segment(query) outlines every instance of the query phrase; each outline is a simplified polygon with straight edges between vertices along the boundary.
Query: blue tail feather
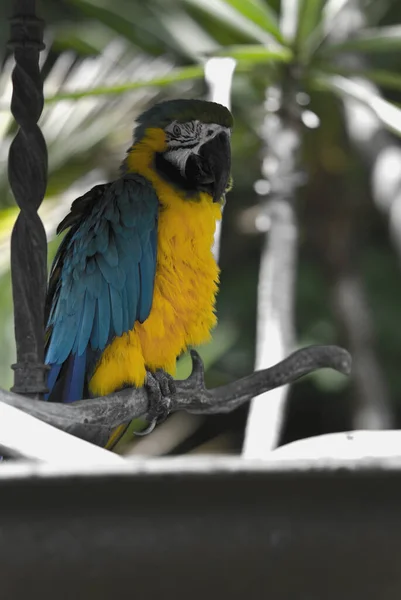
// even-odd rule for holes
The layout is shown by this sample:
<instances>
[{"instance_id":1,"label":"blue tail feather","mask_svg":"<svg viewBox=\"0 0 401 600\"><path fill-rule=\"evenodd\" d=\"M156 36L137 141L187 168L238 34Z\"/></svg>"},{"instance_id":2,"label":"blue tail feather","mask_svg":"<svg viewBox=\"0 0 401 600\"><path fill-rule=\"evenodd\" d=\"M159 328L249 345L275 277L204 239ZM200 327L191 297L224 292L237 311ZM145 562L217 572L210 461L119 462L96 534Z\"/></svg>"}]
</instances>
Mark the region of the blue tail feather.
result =
<instances>
[{"instance_id":1,"label":"blue tail feather","mask_svg":"<svg viewBox=\"0 0 401 600\"><path fill-rule=\"evenodd\" d=\"M68 368L66 380L64 385L63 396L63 402L67 403L83 399L83 393L85 380L86 362L86 351L81 355L71 355L69 360L70 362Z\"/></svg>"},{"instance_id":2,"label":"blue tail feather","mask_svg":"<svg viewBox=\"0 0 401 600\"><path fill-rule=\"evenodd\" d=\"M47 382L49 393L45 395L45 400L67 403L83 399L84 395L86 367L86 351L80 356L76 355L70 355L66 362L62 364L51 364Z\"/></svg>"},{"instance_id":3,"label":"blue tail feather","mask_svg":"<svg viewBox=\"0 0 401 600\"><path fill-rule=\"evenodd\" d=\"M50 370L48 374L47 384L48 390L49 388L49 393L45 394L44 398L47 400L49 399L49 396L52 391L55 384L58 376L60 372L62 365L60 364L51 364L53 365L48 365L50 366Z\"/></svg>"}]
</instances>

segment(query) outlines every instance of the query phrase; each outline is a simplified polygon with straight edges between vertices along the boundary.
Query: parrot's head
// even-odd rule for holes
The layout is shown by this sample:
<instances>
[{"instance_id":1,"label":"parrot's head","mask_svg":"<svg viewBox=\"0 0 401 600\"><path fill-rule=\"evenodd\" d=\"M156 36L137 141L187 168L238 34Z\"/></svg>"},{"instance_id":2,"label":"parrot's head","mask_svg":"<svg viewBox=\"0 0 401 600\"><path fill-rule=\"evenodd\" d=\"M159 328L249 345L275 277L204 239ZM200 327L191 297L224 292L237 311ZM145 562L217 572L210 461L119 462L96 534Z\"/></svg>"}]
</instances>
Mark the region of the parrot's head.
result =
<instances>
[{"instance_id":1,"label":"parrot's head","mask_svg":"<svg viewBox=\"0 0 401 600\"><path fill-rule=\"evenodd\" d=\"M230 139L233 119L229 110L222 105L210 101L181 99L162 102L150 108L138 118L134 146L139 143L153 149L152 166L160 176L189 193L207 192L216 203L223 199L231 184L231 160Z\"/></svg>"}]
</instances>

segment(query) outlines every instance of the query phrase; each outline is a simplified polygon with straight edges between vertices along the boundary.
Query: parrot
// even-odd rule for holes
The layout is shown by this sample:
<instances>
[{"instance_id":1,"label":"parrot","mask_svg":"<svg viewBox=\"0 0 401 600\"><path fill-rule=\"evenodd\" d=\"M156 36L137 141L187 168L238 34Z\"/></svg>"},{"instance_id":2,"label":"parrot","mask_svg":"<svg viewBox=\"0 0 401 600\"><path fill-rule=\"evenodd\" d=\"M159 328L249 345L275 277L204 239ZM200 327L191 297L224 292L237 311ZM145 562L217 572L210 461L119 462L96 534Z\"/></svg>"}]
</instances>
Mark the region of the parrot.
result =
<instances>
[{"instance_id":1,"label":"parrot","mask_svg":"<svg viewBox=\"0 0 401 600\"><path fill-rule=\"evenodd\" d=\"M198 99L177 99L156 103L137 118L131 145L121 166L119 177L113 181L97 185L73 202L70 211L58 226L57 233L66 232L58 249L50 270L45 309L46 336L45 359L48 369L46 401L67 403L106 395L129 386L146 386L149 392L156 390L153 403L149 394L149 419L152 425L163 417L163 407L155 401L174 392L174 376L177 358L190 347L207 342L216 323L215 303L219 279L219 269L212 252L216 222L221 219L226 194L231 187L231 134L234 118L226 107L217 103Z\"/></svg>"}]
</instances>

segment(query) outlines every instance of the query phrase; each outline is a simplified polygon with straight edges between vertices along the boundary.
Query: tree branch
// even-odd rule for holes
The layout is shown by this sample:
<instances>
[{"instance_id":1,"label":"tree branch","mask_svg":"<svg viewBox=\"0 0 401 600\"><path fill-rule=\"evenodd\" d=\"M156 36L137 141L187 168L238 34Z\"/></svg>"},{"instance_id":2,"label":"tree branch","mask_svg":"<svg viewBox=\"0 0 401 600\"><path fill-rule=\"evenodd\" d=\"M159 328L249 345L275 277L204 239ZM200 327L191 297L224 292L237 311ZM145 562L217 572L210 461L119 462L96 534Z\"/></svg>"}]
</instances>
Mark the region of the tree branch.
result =
<instances>
[{"instance_id":1,"label":"tree branch","mask_svg":"<svg viewBox=\"0 0 401 600\"><path fill-rule=\"evenodd\" d=\"M226 385L209 390L205 388L203 363L197 351L191 351L193 366L191 375L185 380L176 381L176 392L171 398L171 412L182 410L197 414L214 414L231 412L257 395L289 383L319 368L331 368L348 375L351 367L351 357L347 351L336 346L311 346L295 352L282 361L270 368L255 372L250 375ZM50 403L43 401L32 401L28 398L0 389L0 401L19 409L57 428L100 446L105 444L111 432L117 426L147 414L149 404L146 388L127 388L106 396L79 401L69 404Z\"/></svg>"}]
</instances>

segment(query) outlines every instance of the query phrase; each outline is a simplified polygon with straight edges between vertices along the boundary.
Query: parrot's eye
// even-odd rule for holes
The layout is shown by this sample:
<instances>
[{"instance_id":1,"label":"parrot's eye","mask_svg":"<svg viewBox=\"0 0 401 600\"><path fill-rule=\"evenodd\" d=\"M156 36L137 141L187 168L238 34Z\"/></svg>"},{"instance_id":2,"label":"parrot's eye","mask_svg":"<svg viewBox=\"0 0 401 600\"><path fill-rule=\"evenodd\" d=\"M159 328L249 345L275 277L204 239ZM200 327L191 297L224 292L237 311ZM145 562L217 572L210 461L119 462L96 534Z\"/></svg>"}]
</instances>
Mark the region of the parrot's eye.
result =
<instances>
[{"instance_id":1,"label":"parrot's eye","mask_svg":"<svg viewBox=\"0 0 401 600\"><path fill-rule=\"evenodd\" d=\"M181 128L177 125L174 125L173 130L173 134L177 136L179 136L181 132Z\"/></svg>"}]
</instances>

